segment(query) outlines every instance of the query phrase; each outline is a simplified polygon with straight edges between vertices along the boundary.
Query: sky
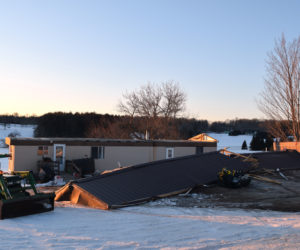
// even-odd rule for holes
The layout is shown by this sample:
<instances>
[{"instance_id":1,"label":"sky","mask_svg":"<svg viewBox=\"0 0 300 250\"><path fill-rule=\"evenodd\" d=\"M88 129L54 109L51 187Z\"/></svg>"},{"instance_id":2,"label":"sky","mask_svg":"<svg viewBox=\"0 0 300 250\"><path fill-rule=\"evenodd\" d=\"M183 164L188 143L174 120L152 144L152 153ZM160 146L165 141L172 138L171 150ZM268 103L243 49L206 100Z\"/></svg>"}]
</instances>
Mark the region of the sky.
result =
<instances>
[{"instance_id":1,"label":"sky","mask_svg":"<svg viewBox=\"0 0 300 250\"><path fill-rule=\"evenodd\" d=\"M178 82L187 95L185 116L212 121L240 118L265 118L256 106L259 93L263 90L267 55L274 47L275 41L284 33L289 42L300 35L300 1L252 0L221 0L199 1L187 0L115 0L99 1L80 0L8 1L0 0L0 85L1 89L0 114L12 113L41 115L48 112L62 111L67 112L90 112L118 114L117 105L124 92L136 90L149 82L159 83L172 80Z\"/></svg>"}]
</instances>

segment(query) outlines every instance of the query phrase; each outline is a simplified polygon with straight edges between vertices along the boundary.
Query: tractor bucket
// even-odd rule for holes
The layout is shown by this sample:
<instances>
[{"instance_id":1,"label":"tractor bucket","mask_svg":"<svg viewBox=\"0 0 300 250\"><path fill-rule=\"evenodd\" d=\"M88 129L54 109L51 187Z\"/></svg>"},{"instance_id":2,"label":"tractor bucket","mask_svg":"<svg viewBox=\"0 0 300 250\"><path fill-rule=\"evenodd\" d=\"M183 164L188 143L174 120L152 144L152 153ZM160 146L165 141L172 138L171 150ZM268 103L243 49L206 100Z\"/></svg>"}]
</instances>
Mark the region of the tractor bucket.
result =
<instances>
[{"instance_id":1,"label":"tractor bucket","mask_svg":"<svg viewBox=\"0 0 300 250\"><path fill-rule=\"evenodd\" d=\"M0 200L0 219L3 219L16 217L33 214L51 211L52 210L54 209L54 200L55 194L53 193L40 193L35 195L31 196L15 198L14 199Z\"/></svg>"}]
</instances>

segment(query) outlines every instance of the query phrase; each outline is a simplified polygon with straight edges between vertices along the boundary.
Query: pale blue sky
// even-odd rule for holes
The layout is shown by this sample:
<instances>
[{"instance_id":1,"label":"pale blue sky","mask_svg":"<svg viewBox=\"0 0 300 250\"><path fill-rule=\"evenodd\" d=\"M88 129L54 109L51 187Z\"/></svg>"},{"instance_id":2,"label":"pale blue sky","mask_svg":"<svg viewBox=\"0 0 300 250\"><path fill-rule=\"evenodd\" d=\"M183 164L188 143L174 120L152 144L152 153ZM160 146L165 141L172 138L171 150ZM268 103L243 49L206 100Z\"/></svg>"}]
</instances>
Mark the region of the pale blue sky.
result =
<instances>
[{"instance_id":1,"label":"pale blue sky","mask_svg":"<svg viewBox=\"0 0 300 250\"><path fill-rule=\"evenodd\" d=\"M188 97L186 112L188 116L212 121L239 118L263 118L257 108L255 98L263 87L266 55L274 46L274 40L284 32L288 41L300 35L300 1L241 1L200 1L179 0L93 1L58 0L40 1L0 1L0 82L1 88L0 113L41 114L54 111L117 113L116 106L122 94L127 90L133 90L149 81L158 83L169 80L178 81Z\"/></svg>"}]
</instances>

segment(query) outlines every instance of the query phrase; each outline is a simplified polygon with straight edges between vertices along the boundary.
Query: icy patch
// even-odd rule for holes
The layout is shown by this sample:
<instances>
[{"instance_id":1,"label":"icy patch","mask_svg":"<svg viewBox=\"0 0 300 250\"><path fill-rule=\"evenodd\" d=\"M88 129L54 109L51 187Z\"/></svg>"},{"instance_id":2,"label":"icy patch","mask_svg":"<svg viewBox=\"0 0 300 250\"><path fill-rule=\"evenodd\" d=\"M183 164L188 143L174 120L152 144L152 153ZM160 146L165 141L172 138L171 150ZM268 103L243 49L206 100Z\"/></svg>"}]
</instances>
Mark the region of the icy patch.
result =
<instances>
[{"instance_id":1,"label":"icy patch","mask_svg":"<svg viewBox=\"0 0 300 250\"><path fill-rule=\"evenodd\" d=\"M176 206L177 202L176 204L177 199L175 198L166 198L162 199L159 199L155 201L150 202L146 205L154 207L161 206Z\"/></svg>"},{"instance_id":2,"label":"icy patch","mask_svg":"<svg viewBox=\"0 0 300 250\"><path fill-rule=\"evenodd\" d=\"M176 196L160 199L146 203L144 206L155 207L167 207L182 206L182 204L186 203L190 203L191 200L198 202L207 198L209 195L198 193L193 193L191 194L180 194Z\"/></svg>"}]
</instances>

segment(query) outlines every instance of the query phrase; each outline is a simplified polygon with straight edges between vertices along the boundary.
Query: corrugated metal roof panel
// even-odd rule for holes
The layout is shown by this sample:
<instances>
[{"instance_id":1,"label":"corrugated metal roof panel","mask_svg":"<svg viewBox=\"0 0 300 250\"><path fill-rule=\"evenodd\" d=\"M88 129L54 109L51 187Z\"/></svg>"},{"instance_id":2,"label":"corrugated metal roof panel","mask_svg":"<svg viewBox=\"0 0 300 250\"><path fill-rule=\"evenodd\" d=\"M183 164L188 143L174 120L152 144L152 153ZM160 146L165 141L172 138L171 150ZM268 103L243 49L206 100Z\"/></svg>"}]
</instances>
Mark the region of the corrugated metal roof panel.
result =
<instances>
[{"instance_id":1,"label":"corrugated metal roof panel","mask_svg":"<svg viewBox=\"0 0 300 250\"><path fill-rule=\"evenodd\" d=\"M233 159L216 152L204 154L188 156L137 165L99 176L84 179L74 182L74 184L85 190L107 204L111 207L127 204L139 200L149 200L158 196L178 191L187 189L216 180L218 171L225 167L229 169L244 169L250 167L249 163L243 162L238 159Z\"/></svg>"}]
</instances>

